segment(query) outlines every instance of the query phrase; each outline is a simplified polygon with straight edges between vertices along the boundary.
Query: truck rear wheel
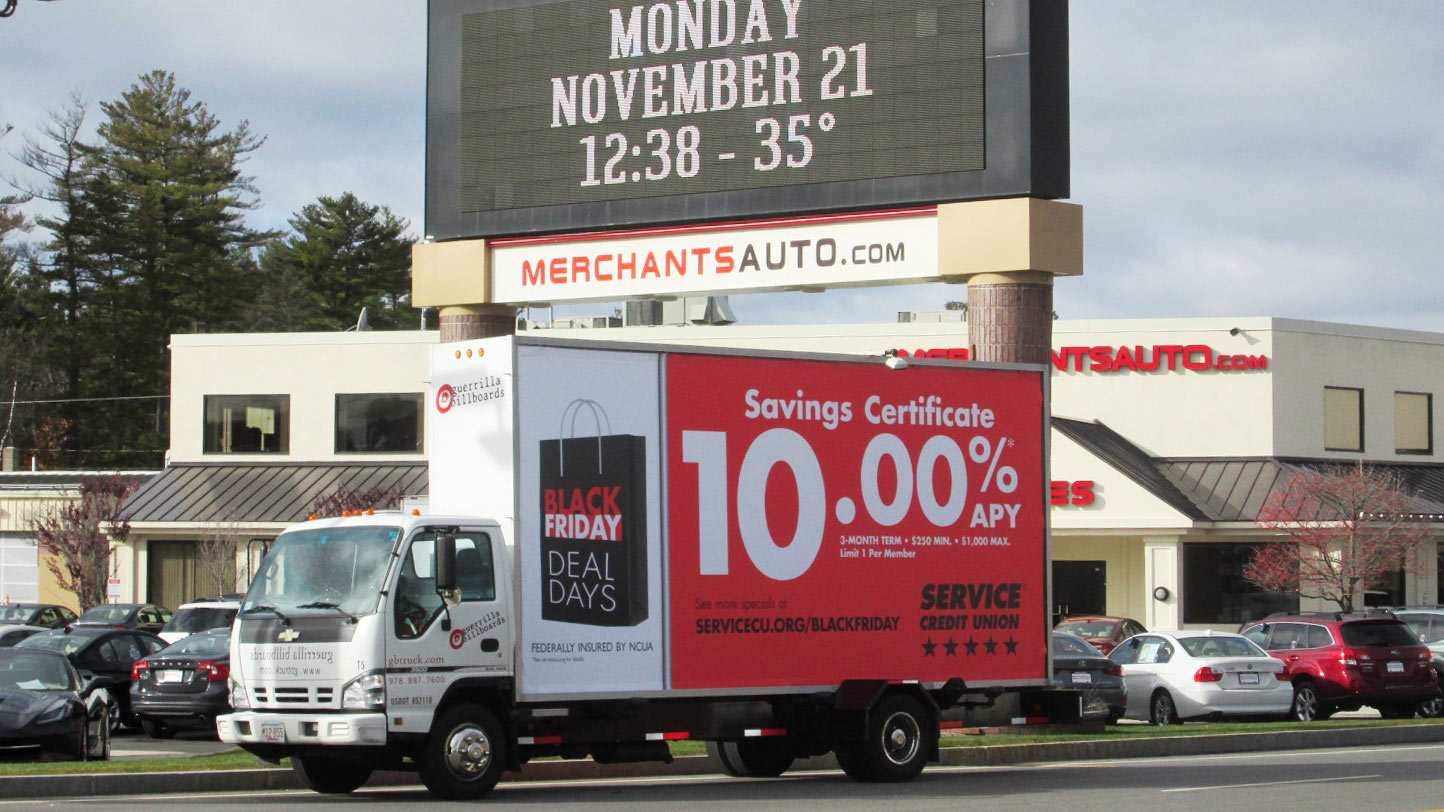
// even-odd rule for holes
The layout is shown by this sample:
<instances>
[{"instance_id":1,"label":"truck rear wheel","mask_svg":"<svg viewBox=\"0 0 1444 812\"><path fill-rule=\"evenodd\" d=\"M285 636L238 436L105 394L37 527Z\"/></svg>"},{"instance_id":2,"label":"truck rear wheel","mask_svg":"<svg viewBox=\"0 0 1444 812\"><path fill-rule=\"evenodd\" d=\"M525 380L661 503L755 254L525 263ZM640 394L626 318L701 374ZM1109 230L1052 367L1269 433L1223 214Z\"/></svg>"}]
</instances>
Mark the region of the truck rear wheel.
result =
<instances>
[{"instance_id":1,"label":"truck rear wheel","mask_svg":"<svg viewBox=\"0 0 1444 812\"><path fill-rule=\"evenodd\" d=\"M922 771L938 730L937 722L914 697L904 694L893 694L878 702L870 712L866 737L862 741L840 744L835 749L835 755L844 772L855 780L870 782L899 782L912 780Z\"/></svg>"},{"instance_id":2,"label":"truck rear wheel","mask_svg":"<svg viewBox=\"0 0 1444 812\"><path fill-rule=\"evenodd\" d=\"M303 786L313 791L324 794L349 794L364 784L372 774L371 768L348 762L322 756L291 756L292 770Z\"/></svg>"},{"instance_id":3,"label":"truck rear wheel","mask_svg":"<svg viewBox=\"0 0 1444 812\"><path fill-rule=\"evenodd\" d=\"M449 707L437 717L424 745L418 764L421 780L434 795L447 800L474 800L485 796L499 781L506 762L506 743L502 727L492 712L480 705L463 703Z\"/></svg>"},{"instance_id":4,"label":"truck rear wheel","mask_svg":"<svg viewBox=\"0 0 1444 812\"><path fill-rule=\"evenodd\" d=\"M734 777L763 778L780 776L791 766L796 757L790 748L781 742L769 740L745 739L737 741L706 742L707 753L726 775Z\"/></svg>"}]
</instances>

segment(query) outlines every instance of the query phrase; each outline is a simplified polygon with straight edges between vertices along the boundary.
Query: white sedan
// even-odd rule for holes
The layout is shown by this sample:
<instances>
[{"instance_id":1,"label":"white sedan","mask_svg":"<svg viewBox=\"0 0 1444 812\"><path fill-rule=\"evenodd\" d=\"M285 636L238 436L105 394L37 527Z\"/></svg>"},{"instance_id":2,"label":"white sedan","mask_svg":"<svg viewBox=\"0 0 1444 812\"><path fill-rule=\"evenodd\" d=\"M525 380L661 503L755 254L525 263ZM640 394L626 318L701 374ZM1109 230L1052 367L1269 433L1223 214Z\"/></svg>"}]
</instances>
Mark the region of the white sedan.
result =
<instances>
[{"instance_id":1,"label":"white sedan","mask_svg":"<svg viewBox=\"0 0 1444 812\"><path fill-rule=\"evenodd\" d=\"M1146 720L1155 725L1173 724L1185 719L1256 715L1283 715L1290 709L1293 699L1293 685L1282 676L1283 663L1238 634L1208 631L1165 631L1135 635L1119 644L1108 657L1122 667L1127 699L1125 718Z\"/></svg>"}]
</instances>

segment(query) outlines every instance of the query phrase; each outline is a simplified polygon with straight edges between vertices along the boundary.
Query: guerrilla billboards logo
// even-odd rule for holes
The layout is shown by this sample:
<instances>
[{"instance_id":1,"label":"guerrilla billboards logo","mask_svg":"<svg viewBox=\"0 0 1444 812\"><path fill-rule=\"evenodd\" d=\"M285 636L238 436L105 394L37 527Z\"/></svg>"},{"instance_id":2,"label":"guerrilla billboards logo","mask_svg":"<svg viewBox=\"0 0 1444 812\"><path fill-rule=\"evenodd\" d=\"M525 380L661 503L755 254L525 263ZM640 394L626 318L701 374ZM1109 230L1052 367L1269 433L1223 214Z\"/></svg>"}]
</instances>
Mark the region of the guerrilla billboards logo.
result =
<instances>
[{"instance_id":1,"label":"guerrilla billboards logo","mask_svg":"<svg viewBox=\"0 0 1444 812\"><path fill-rule=\"evenodd\" d=\"M435 398L435 406L439 413L446 414L453 408L497 400L505 397L503 378L497 375L486 375L471 381L456 385L444 384L438 387Z\"/></svg>"},{"instance_id":2,"label":"guerrilla billboards logo","mask_svg":"<svg viewBox=\"0 0 1444 812\"><path fill-rule=\"evenodd\" d=\"M562 435L573 435L577 414L586 409L597 421L595 436L567 436L540 441L540 479L542 619L598 626L634 626L648 619L645 468L646 462L646 437L608 433L605 414L595 401L573 401L564 414Z\"/></svg>"}]
</instances>

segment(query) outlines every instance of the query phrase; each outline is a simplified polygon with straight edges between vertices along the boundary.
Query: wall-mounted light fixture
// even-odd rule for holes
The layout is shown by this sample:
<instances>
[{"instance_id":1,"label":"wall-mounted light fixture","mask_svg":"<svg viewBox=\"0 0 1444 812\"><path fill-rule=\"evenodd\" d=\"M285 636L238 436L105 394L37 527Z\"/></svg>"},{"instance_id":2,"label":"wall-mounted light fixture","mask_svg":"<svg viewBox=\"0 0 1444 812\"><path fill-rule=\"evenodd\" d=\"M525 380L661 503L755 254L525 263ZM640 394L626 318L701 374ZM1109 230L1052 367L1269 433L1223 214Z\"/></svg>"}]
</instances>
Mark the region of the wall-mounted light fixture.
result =
<instances>
[{"instance_id":1,"label":"wall-mounted light fixture","mask_svg":"<svg viewBox=\"0 0 1444 812\"><path fill-rule=\"evenodd\" d=\"M1170 590L1166 587L1162 586L1158 586L1154 588L1152 595L1157 601L1167 601L1171 595Z\"/></svg>"}]
</instances>

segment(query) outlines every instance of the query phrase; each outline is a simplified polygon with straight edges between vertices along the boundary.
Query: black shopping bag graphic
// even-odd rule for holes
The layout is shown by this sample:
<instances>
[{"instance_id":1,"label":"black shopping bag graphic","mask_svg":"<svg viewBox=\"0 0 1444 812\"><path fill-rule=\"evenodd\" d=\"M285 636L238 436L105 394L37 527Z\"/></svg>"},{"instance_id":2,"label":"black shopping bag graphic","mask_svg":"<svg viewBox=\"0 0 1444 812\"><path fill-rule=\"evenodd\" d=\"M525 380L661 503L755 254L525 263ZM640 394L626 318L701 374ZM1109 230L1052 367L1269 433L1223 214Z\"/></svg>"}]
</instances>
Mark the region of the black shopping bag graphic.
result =
<instances>
[{"instance_id":1,"label":"black shopping bag graphic","mask_svg":"<svg viewBox=\"0 0 1444 812\"><path fill-rule=\"evenodd\" d=\"M601 626L635 626L648 617L646 513L646 437L605 433L606 416L594 401L576 401L564 412L562 438L540 441L542 617L547 620ZM589 410L598 423L595 436L573 436L578 413Z\"/></svg>"}]
</instances>

